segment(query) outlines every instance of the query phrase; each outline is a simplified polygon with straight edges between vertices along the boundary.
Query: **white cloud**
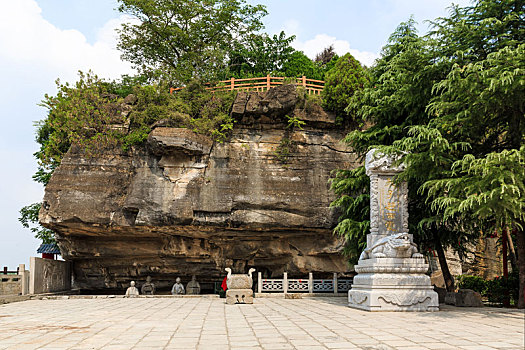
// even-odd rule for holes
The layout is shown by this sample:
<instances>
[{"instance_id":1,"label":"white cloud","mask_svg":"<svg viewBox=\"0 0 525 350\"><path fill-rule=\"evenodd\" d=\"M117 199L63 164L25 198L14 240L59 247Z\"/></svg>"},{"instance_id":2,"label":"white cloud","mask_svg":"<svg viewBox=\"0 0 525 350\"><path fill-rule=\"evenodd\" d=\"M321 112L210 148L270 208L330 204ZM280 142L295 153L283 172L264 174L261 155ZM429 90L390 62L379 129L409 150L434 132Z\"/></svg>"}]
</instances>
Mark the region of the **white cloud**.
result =
<instances>
[{"instance_id":1,"label":"white cloud","mask_svg":"<svg viewBox=\"0 0 525 350\"><path fill-rule=\"evenodd\" d=\"M335 37L324 34L317 34L314 38L303 42L297 40L292 44L296 49L304 52L308 57L313 58L325 48L333 44L335 52L339 55L343 55L349 52L358 60L363 64L370 67L379 56L377 53L362 51L356 49L352 49L349 42L345 40L339 40Z\"/></svg>"},{"instance_id":2,"label":"white cloud","mask_svg":"<svg viewBox=\"0 0 525 350\"><path fill-rule=\"evenodd\" d=\"M41 14L42 10L34 0L17 0L15 1L3 1L0 6L0 63L7 61L11 64L22 65L54 72L63 80L71 81L76 78L78 70L86 71L90 69L97 74L106 78L118 78L122 74L128 74L133 72L129 63L120 60L120 53L115 49L116 37L114 29L129 18L123 16L117 19L110 20L99 32L98 39L94 44L89 44L83 34L76 30L61 30L43 18Z\"/></svg>"}]
</instances>

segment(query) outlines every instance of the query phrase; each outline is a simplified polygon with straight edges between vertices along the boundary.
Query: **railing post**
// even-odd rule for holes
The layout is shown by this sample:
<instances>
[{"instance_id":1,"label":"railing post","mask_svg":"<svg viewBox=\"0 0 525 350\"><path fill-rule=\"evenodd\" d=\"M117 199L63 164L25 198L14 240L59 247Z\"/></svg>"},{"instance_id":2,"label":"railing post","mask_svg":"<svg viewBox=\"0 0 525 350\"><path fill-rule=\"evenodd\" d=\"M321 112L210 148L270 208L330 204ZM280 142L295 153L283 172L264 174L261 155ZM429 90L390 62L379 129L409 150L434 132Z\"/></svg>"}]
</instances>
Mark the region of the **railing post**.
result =
<instances>
[{"instance_id":1,"label":"railing post","mask_svg":"<svg viewBox=\"0 0 525 350\"><path fill-rule=\"evenodd\" d=\"M230 83L231 85L230 90L233 91L234 89L234 84L235 78L233 77L231 77Z\"/></svg>"},{"instance_id":2,"label":"railing post","mask_svg":"<svg viewBox=\"0 0 525 350\"><path fill-rule=\"evenodd\" d=\"M311 272L309 273L308 286L308 291L309 293L313 293L313 273Z\"/></svg>"},{"instance_id":3,"label":"railing post","mask_svg":"<svg viewBox=\"0 0 525 350\"><path fill-rule=\"evenodd\" d=\"M302 78L302 85L305 89L306 87L306 76L303 75Z\"/></svg>"},{"instance_id":4,"label":"railing post","mask_svg":"<svg viewBox=\"0 0 525 350\"><path fill-rule=\"evenodd\" d=\"M262 283L263 285L262 277L262 273L260 272L258 272L258 293L262 293Z\"/></svg>"},{"instance_id":5,"label":"railing post","mask_svg":"<svg viewBox=\"0 0 525 350\"><path fill-rule=\"evenodd\" d=\"M28 277L27 273L25 269L25 264L20 264L18 268L18 273L21 277L21 283L22 295L26 295L30 293L28 293L29 288Z\"/></svg>"},{"instance_id":6,"label":"railing post","mask_svg":"<svg viewBox=\"0 0 525 350\"><path fill-rule=\"evenodd\" d=\"M267 78L266 80L267 86L267 90L269 90L271 85L270 82L270 74L267 74Z\"/></svg>"},{"instance_id":7,"label":"railing post","mask_svg":"<svg viewBox=\"0 0 525 350\"><path fill-rule=\"evenodd\" d=\"M6 266L4 266L3 270L3 274L6 275L7 275L8 271L7 273L8 270L8 267Z\"/></svg>"},{"instance_id":8,"label":"railing post","mask_svg":"<svg viewBox=\"0 0 525 350\"><path fill-rule=\"evenodd\" d=\"M286 294L288 291L288 279L287 272L284 272L283 275L283 292Z\"/></svg>"},{"instance_id":9,"label":"railing post","mask_svg":"<svg viewBox=\"0 0 525 350\"><path fill-rule=\"evenodd\" d=\"M334 272L333 275L333 284L334 294L337 294L338 292L338 280L337 273Z\"/></svg>"}]
</instances>

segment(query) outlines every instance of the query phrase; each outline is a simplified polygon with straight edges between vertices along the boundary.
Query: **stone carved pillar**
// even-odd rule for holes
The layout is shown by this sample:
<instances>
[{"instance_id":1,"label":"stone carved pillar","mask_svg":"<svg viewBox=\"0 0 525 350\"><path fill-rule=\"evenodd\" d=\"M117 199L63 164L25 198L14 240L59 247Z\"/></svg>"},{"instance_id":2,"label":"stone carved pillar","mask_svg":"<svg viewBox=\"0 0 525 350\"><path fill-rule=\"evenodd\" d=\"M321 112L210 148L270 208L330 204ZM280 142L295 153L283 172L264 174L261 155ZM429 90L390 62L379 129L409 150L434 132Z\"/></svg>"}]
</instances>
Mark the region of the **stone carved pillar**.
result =
<instances>
[{"instance_id":1,"label":"stone carved pillar","mask_svg":"<svg viewBox=\"0 0 525 350\"><path fill-rule=\"evenodd\" d=\"M406 182L396 186L393 183L395 175L403 171L405 167L403 164L395 166L394 163L395 159L388 157L374 156L375 149L367 153L365 163L366 173L370 178L371 186L370 184L371 238L378 238L378 235L382 237L389 234L408 231L408 210L407 199L408 191Z\"/></svg>"},{"instance_id":2,"label":"stone carved pillar","mask_svg":"<svg viewBox=\"0 0 525 350\"><path fill-rule=\"evenodd\" d=\"M439 307L437 294L431 285L429 276L425 274L428 268L423 256L418 251L411 234L408 233L408 204L407 199L408 191L406 182L395 186L393 182L394 176L404 170L404 164L397 165L397 159L380 153L376 150L372 150L367 153L365 164L366 171L371 180L370 197L371 232L367 237L367 247L363 252L355 269L358 275L354 277L352 288L349 292L349 306L370 311L437 311Z\"/></svg>"}]
</instances>

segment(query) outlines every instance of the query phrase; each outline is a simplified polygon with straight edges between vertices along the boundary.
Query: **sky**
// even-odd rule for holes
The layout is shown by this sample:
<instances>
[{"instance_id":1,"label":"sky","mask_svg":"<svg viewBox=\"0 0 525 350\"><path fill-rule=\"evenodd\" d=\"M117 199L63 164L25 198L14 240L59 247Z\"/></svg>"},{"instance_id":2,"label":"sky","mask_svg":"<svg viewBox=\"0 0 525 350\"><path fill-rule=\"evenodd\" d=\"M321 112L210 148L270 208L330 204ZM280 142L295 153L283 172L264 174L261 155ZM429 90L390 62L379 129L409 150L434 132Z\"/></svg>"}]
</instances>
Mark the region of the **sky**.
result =
<instances>
[{"instance_id":1,"label":"sky","mask_svg":"<svg viewBox=\"0 0 525 350\"><path fill-rule=\"evenodd\" d=\"M38 150L35 140L35 123L46 118L46 109L38 105L46 93L56 94L55 80L75 82L78 70L87 71L92 70L101 77L109 79L119 78L123 74L134 74L131 65L120 60L120 53L114 48L118 39L114 29L130 19L115 10L117 0L0 0L0 119L3 133L0 139L0 240L2 244L0 255L0 268L7 265L11 271L23 262L28 266L30 256L37 256L36 251L40 243L29 230L22 227L18 221L20 207L43 200L43 187L31 179L36 169L36 162L32 154ZM268 34L275 34L283 30L289 35L296 35L294 47L311 57L332 43L338 55L349 52L364 64L370 66L379 55L389 36L401 22L413 15L422 34L428 30L428 21L447 14L452 0L248 0L250 4L260 3L266 6L269 13L264 20ZM454 0L455 5L465 6L470 4L470 0Z\"/></svg>"}]
</instances>

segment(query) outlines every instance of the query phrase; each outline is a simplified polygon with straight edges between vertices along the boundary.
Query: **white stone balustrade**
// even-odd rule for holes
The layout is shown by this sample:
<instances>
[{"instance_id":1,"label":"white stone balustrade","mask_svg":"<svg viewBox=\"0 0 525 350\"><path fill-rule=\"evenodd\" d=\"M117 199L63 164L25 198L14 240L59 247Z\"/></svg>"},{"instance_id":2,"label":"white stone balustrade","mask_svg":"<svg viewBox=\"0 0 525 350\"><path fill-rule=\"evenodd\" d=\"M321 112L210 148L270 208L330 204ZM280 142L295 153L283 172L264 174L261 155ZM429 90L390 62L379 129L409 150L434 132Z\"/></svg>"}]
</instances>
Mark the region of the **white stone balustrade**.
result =
<instances>
[{"instance_id":1,"label":"white stone balustrade","mask_svg":"<svg viewBox=\"0 0 525 350\"><path fill-rule=\"evenodd\" d=\"M314 279L312 273L309 273L309 278L299 279L289 279L285 271L284 275L282 279L268 278L262 278L261 272L258 273L258 293L270 293L274 292L285 293L345 293L352 288L352 279L345 278L343 279L338 278L335 272L333 279ZM334 286L337 286L337 290L334 290Z\"/></svg>"}]
</instances>

